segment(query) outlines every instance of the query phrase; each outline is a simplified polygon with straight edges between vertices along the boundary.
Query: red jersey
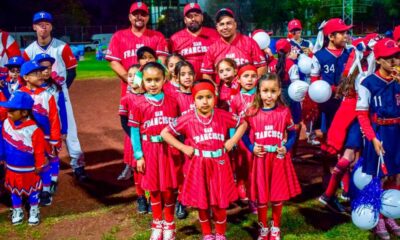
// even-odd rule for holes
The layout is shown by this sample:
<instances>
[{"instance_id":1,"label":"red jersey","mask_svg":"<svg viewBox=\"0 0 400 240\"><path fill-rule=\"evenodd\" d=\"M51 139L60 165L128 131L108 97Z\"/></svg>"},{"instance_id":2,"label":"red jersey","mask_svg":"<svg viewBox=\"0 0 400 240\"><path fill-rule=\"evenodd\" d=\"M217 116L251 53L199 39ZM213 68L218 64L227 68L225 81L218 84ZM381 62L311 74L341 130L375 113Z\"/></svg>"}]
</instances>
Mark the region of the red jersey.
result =
<instances>
[{"instance_id":1,"label":"red jersey","mask_svg":"<svg viewBox=\"0 0 400 240\"><path fill-rule=\"evenodd\" d=\"M172 35L170 39L172 44L171 49L172 52L181 54L185 59L193 65L196 75L196 80L201 78L200 70L203 60L204 56L208 50L209 46L211 45L219 39L219 33L214 29L206 27L203 27L198 35L193 34L188 30L186 28Z\"/></svg>"},{"instance_id":2,"label":"red jersey","mask_svg":"<svg viewBox=\"0 0 400 240\"><path fill-rule=\"evenodd\" d=\"M202 150L212 151L224 148L224 144L227 139L227 134L229 129L238 127L242 123L242 119L233 114L220 109L215 108L214 113L209 119L198 115L193 111L185 115L180 117L169 126L170 132L179 135L184 135L187 140L187 144L197 149Z\"/></svg>"},{"instance_id":3,"label":"red jersey","mask_svg":"<svg viewBox=\"0 0 400 240\"><path fill-rule=\"evenodd\" d=\"M129 117L130 114L133 108L140 100L143 96L143 94L128 93L123 97L121 99L119 107L119 115Z\"/></svg>"},{"instance_id":4,"label":"red jersey","mask_svg":"<svg viewBox=\"0 0 400 240\"><path fill-rule=\"evenodd\" d=\"M164 93L169 95L172 96L176 96L176 95L179 90L179 85L176 84L176 83L169 81L167 81L163 86L163 91Z\"/></svg>"},{"instance_id":5,"label":"red jersey","mask_svg":"<svg viewBox=\"0 0 400 240\"><path fill-rule=\"evenodd\" d=\"M143 46L147 46L150 47L156 51L157 55L162 56L168 56L168 48L167 43L164 37L160 32L148 29L146 29L140 37L136 36L131 30L131 28L117 31L113 36L110 42L105 59L109 61L116 61L120 62L127 71L131 65L139 63L138 61L136 53L139 48ZM122 81L121 84L121 96L125 95L126 93L127 84Z\"/></svg>"},{"instance_id":6,"label":"red jersey","mask_svg":"<svg viewBox=\"0 0 400 240\"><path fill-rule=\"evenodd\" d=\"M252 39L244 35L237 33L235 39L231 43L227 43L224 39L220 38L213 44L209 47L209 49L205 55L203 61L201 68L201 72L205 74L215 74L215 67L216 63L222 59L226 58L230 58L236 61L238 68L248 63L253 65L258 68L261 67L266 66L266 61L264 53L261 50L256 42Z\"/></svg>"},{"instance_id":7,"label":"red jersey","mask_svg":"<svg viewBox=\"0 0 400 240\"><path fill-rule=\"evenodd\" d=\"M194 109L195 108L194 101L192 93L187 93L178 91L176 97L179 109L180 116L182 116L188 113Z\"/></svg>"},{"instance_id":8,"label":"red jersey","mask_svg":"<svg viewBox=\"0 0 400 240\"><path fill-rule=\"evenodd\" d=\"M275 145L282 146L282 142L285 138L285 134L286 130L294 130L294 124L290 113L290 109L285 106L278 106L273 109L269 110L265 110L261 109L253 116L248 117L248 121L250 130L250 137L253 141L259 145Z\"/></svg>"},{"instance_id":9,"label":"red jersey","mask_svg":"<svg viewBox=\"0 0 400 240\"><path fill-rule=\"evenodd\" d=\"M163 99L161 101L157 102L154 101L145 96L141 97L136 103L136 105L133 109L129 117L129 125L133 127L140 127L140 135L144 134L152 136L159 135L164 128L178 116L178 105L175 99L170 96L165 94Z\"/></svg>"},{"instance_id":10,"label":"red jersey","mask_svg":"<svg viewBox=\"0 0 400 240\"><path fill-rule=\"evenodd\" d=\"M245 114L247 110L251 105L254 99L255 95L256 94L251 94L239 92L239 93L234 96L231 101L230 108L231 106L231 112L239 116L243 117Z\"/></svg>"}]
</instances>

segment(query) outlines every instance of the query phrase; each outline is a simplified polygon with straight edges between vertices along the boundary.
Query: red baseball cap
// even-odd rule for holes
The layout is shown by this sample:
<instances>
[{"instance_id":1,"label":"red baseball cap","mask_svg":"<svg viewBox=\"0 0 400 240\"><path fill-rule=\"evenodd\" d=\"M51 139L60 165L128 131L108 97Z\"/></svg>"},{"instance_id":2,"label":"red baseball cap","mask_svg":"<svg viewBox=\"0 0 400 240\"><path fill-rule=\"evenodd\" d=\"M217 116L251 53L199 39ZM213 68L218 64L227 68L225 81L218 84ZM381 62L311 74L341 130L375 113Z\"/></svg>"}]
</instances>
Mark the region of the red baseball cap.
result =
<instances>
[{"instance_id":1,"label":"red baseball cap","mask_svg":"<svg viewBox=\"0 0 400 240\"><path fill-rule=\"evenodd\" d=\"M221 17L224 16L228 16L234 18L234 13L231 9L227 8L223 8L219 10L218 11L215 16L216 22L218 23Z\"/></svg>"},{"instance_id":2,"label":"red baseball cap","mask_svg":"<svg viewBox=\"0 0 400 240\"><path fill-rule=\"evenodd\" d=\"M393 38L396 42L400 40L400 25L399 25L395 27L393 33Z\"/></svg>"},{"instance_id":3,"label":"red baseball cap","mask_svg":"<svg viewBox=\"0 0 400 240\"><path fill-rule=\"evenodd\" d=\"M285 53L289 53L291 50L291 46L290 42L286 39L279 39L276 43L276 51L278 52L283 51Z\"/></svg>"},{"instance_id":4,"label":"red baseball cap","mask_svg":"<svg viewBox=\"0 0 400 240\"><path fill-rule=\"evenodd\" d=\"M335 18L328 20L323 28L323 34L326 36L335 32L342 32L350 30L353 26L354 25L346 25L344 21L342 19L338 18Z\"/></svg>"},{"instance_id":5,"label":"red baseball cap","mask_svg":"<svg viewBox=\"0 0 400 240\"><path fill-rule=\"evenodd\" d=\"M300 20L296 19L291 20L288 24L288 31L291 32L295 30L302 30L302 26Z\"/></svg>"},{"instance_id":6,"label":"red baseball cap","mask_svg":"<svg viewBox=\"0 0 400 240\"><path fill-rule=\"evenodd\" d=\"M145 3L141 2L136 2L131 5L129 13L132 13L136 11L142 11L146 13L147 14L149 14L149 10L148 7Z\"/></svg>"},{"instance_id":7,"label":"red baseball cap","mask_svg":"<svg viewBox=\"0 0 400 240\"><path fill-rule=\"evenodd\" d=\"M202 13L202 10L199 4L197 3L189 3L186 5L185 6L183 12L185 17L190 11L194 11Z\"/></svg>"},{"instance_id":8,"label":"red baseball cap","mask_svg":"<svg viewBox=\"0 0 400 240\"><path fill-rule=\"evenodd\" d=\"M383 39L378 41L374 47L374 50L373 50L375 57L375 59L384 58L392 56L398 53L400 53L400 48L399 48L394 40L389 38L385 38Z\"/></svg>"}]
</instances>

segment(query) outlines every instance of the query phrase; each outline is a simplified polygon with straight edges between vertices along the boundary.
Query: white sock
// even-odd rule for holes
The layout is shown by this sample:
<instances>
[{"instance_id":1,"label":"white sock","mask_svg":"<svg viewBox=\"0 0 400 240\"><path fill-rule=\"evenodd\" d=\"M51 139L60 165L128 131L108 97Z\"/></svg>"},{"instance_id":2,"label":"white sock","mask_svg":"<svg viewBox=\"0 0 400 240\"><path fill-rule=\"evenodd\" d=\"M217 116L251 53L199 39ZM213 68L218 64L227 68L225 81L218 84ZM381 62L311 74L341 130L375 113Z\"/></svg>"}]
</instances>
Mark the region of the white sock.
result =
<instances>
[{"instance_id":1,"label":"white sock","mask_svg":"<svg viewBox=\"0 0 400 240\"><path fill-rule=\"evenodd\" d=\"M58 182L58 176L51 176L51 181L56 182Z\"/></svg>"},{"instance_id":2,"label":"white sock","mask_svg":"<svg viewBox=\"0 0 400 240\"><path fill-rule=\"evenodd\" d=\"M50 186L45 186L47 187L43 187L42 191L45 192L50 192Z\"/></svg>"}]
</instances>

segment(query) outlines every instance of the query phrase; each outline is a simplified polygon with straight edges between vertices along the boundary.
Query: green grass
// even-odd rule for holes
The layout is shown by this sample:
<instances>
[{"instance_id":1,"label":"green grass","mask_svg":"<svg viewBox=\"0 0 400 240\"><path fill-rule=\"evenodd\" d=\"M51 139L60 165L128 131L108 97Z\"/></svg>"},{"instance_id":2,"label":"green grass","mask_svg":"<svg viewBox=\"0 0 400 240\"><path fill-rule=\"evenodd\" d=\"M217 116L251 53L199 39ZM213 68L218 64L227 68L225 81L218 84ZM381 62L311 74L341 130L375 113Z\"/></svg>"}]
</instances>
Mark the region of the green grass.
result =
<instances>
[{"instance_id":1,"label":"green grass","mask_svg":"<svg viewBox=\"0 0 400 240\"><path fill-rule=\"evenodd\" d=\"M104 61L98 61L95 57L95 53L91 52L85 54L84 59L84 60L78 62L77 75L76 80L83 80L103 78L115 78L116 74L112 71L108 61L102 60Z\"/></svg>"}]
</instances>

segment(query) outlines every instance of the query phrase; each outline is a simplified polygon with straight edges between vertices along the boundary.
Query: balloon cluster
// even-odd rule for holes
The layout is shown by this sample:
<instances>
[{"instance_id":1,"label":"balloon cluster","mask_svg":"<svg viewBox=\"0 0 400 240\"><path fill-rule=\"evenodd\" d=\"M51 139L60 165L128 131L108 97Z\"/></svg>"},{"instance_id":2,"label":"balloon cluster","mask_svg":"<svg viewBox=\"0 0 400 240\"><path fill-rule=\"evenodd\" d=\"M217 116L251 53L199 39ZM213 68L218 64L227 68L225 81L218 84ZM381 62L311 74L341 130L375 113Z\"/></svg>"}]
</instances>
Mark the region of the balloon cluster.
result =
<instances>
[{"instance_id":1,"label":"balloon cluster","mask_svg":"<svg viewBox=\"0 0 400 240\"><path fill-rule=\"evenodd\" d=\"M296 80L289 85L288 92L290 98L294 101L295 101L299 102L303 100L307 93L311 99L313 101L317 103L323 103L327 101L331 98L332 92L331 86L327 82L322 80L318 80L309 85L306 81Z\"/></svg>"},{"instance_id":2,"label":"balloon cluster","mask_svg":"<svg viewBox=\"0 0 400 240\"><path fill-rule=\"evenodd\" d=\"M353 194L351 194L352 198L352 212L351 216L354 224L361 229L366 230L372 229L377 225L379 218L379 213L383 214L386 217L395 219L400 218L400 191L392 189L384 191L382 191L380 178L367 174L362 171L362 164L363 160L361 157L355 167L353 173L352 181L356 188Z\"/></svg>"}]
</instances>

